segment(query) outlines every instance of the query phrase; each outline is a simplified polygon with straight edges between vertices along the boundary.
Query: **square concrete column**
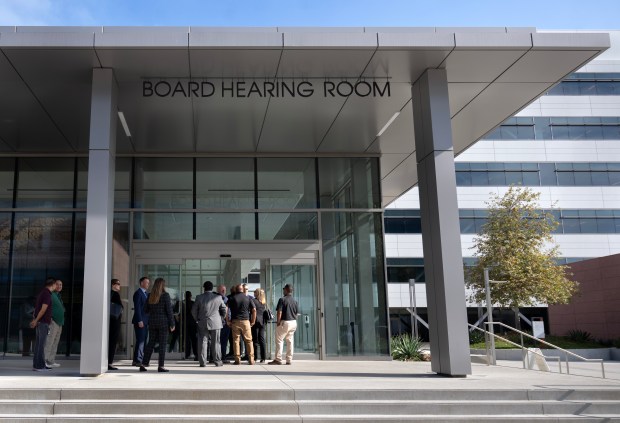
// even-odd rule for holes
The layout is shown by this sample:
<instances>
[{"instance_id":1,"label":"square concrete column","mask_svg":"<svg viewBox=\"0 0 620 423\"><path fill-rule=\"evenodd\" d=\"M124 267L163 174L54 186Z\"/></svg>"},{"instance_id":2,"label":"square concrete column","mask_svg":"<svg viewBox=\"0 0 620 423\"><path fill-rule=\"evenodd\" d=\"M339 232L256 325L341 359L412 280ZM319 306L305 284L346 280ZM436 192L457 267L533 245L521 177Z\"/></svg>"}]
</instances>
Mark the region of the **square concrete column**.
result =
<instances>
[{"instance_id":1,"label":"square concrete column","mask_svg":"<svg viewBox=\"0 0 620 423\"><path fill-rule=\"evenodd\" d=\"M454 376L471 374L464 279L455 175L454 158L446 71L442 69L428 69L412 88L412 99L422 228L422 232L428 311L432 370L439 374Z\"/></svg>"},{"instance_id":2,"label":"square concrete column","mask_svg":"<svg viewBox=\"0 0 620 423\"><path fill-rule=\"evenodd\" d=\"M84 286L82 324L80 371L81 375L99 375L107 370L110 286L112 258L115 165L116 125L117 121L116 86L112 69L93 69L89 150L87 205L85 249Z\"/></svg>"}]
</instances>

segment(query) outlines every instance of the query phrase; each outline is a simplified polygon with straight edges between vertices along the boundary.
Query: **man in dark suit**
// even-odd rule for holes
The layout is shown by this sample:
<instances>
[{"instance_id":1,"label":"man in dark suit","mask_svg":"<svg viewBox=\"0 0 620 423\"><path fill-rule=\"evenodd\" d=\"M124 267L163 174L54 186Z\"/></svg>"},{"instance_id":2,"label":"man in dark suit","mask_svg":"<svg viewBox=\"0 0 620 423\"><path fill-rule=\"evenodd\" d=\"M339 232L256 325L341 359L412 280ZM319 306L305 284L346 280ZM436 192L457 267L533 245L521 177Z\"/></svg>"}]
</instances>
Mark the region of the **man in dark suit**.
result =
<instances>
[{"instance_id":1,"label":"man in dark suit","mask_svg":"<svg viewBox=\"0 0 620 423\"><path fill-rule=\"evenodd\" d=\"M145 311L145 307L148 296L147 290L150 284L150 281L148 277L142 277L139 282L139 287L133 295L134 312L132 322L134 326L135 336L134 352L132 366L140 366L142 363L144 352L144 347L147 339L148 331L148 315Z\"/></svg>"}]
</instances>

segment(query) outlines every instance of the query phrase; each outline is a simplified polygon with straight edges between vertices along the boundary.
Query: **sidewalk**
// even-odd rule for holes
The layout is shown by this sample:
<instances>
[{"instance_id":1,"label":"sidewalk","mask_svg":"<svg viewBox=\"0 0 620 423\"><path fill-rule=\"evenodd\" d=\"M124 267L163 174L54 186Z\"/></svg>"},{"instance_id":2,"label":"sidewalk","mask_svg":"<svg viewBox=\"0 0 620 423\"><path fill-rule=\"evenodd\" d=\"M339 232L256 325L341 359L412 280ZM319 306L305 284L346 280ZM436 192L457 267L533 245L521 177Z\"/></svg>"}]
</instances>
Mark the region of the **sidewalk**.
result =
<instances>
[{"instance_id":1,"label":"sidewalk","mask_svg":"<svg viewBox=\"0 0 620 423\"><path fill-rule=\"evenodd\" d=\"M61 367L43 373L32 371L32 361L22 357L0 359L0 389L50 388L125 389L147 389L164 387L171 389L267 389L358 389L362 390L469 389L499 390L504 389L568 389L573 388L598 389L620 389L620 362L606 362L607 379L599 378L594 367L581 373L581 367L571 367L571 371L583 375L550 373L522 369L519 362L500 362L498 366L472 364L473 374L466 377L443 377L432 373L429 362L368 361L295 361L292 366L244 365L236 366L228 365L218 368L210 365L201 369L195 362L170 360L165 363L171 373L157 373L155 365L145 373L141 373L127 361L118 362L119 370L96 377L82 377L79 373L79 359L59 360Z\"/></svg>"}]
</instances>

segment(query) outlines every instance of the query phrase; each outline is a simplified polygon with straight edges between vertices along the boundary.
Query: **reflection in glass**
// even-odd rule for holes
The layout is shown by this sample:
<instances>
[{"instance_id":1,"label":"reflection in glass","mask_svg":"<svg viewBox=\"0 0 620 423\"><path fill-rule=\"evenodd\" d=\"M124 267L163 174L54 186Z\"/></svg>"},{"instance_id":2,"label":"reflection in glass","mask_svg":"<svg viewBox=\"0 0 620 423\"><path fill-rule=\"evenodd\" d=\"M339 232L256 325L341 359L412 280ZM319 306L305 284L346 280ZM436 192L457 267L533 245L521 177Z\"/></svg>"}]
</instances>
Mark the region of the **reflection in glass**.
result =
<instances>
[{"instance_id":1,"label":"reflection in glass","mask_svg":"<svg viewBox=\"0 0 620 423\"><path fill-rule=\"evenodd\" d=\"M251 209L255 209L254 188L254 162L252 158L197 158L196 163L196 208Z\"/></svg>"},{"instance_id":2,"label":"reflection in glass","mask_svg":"<svg viewBox=\"0 0 620 423\"><path fill-rule=\"evenodd\" d=\"M372 355L388 355L388 337L387 306L384 267L385 260L381 224L381 213L359 213L335 212L322 214L323 264L325 311L325 320L331 323L325 326L326 352L327 356Z\"/></svg>"},{"instance_id":3,"label":"reflection in glass","mask_svg":"<svg viewBox=\"0 0 620 423\"><path fill-rule=\"evenodd\" d=\"M319 174L320 208L380 208L381 206L378 158L319 158Z\"/></svg>"},{"instance_id":4,"label":"reflection in glass","mask_svg":"<svg viewBox=\"0 0 620 423\"><path fill-rule=\"evenodd\" d=\"M115 208L127 208L131 207L131 176L132 158L119 158L117 157L115 161L116 170L115 175L115 195L114 193Z\"/></svg>"},{"instance_id":5,"label":"reflection in glass","mask_svg":"<svg viewBox=\"0 0 620 423\"><path fill-rule=\"evenodd\" d=\"M9 310L9 285L10 281L9 262L9 256L11 229L11 213L0 213L0 310ZM5 340L6 330L8 322L8 313L2 312L0 315L0 348L3 348Z\"/></svg>"},{"instance_id":6,"label":"reflection in glass","mask_svg":"<svg viewBox=\"0 0 620 423\"><path fill-rule=\"evenodd\" d=\"M134 213L134 239L149 240L189 240L193 239L193 213Z\"/></svg>"},{"instance_id":7,"label":"reflection in glass","mask_svg":"<svg viewBox=\"0 0 620 423\"><path fill-rule=\"evenodd\" d=\"M255 222L254 213L196 213L196 239L205 241L244 240L255 240Z\"/></svg>"},{"instance_id":8,"label":"reflection in glass","mask_svg":"<svg viewBox=\"0 0 620 423\"><path fill-rule=\"evenodd\" d=\"M316 193L315 158L257 158L258 208L263 209L283 209L316 208L317 204Z\"/></svg>"},{"instance_id":9,"label":"reflection in glass","mask_svg":"<svg viewBox=\"0 0 620 423\"><path fill-rule=\"evenodd\" d=\"M189 158L136 158L135 163L135 208L142 208L167 209L193 208L193 160Z\"/></svg>"},{"instance_id":10,"label":"reflection in glass","mask_svg":"<svg viewBox=\"0 0 620 423\"><path fill-rule=\"evenodd\" d=\"M259 240L318 240L317 213L258 213Z\"/></svg>"},{"instance_id":11,"label":"reflection in glass","mask_svg":"<svg viewBox=\"0 0 620 423\"><path fill-rule=\"evenodd\" d=\"M77 177L76 200L75 208L86 208L87 198L88 172L88 158L77 158Z\"/></svg>"},{"instance_id":12,"label":"reflection in glass","mask_svg":"<svg viewBox=\"0 0 620 423\"><path fill-rule=\"evenodd\" d=\"M13 206L14 177L14 168L15 158L0 158L0 207L5 208L9 208Z\"/></svg>"},{"instance_id":13,"label":"reflection in glass","mask_svg":"<svg viewBox=\"0 0 620 423\"><path fill-rule=\"evenodd\" d=\"M74 176L74 158L55 158L19 158L19 169L17 207L59 207L73 208Z\"/></svg>"},{"instance_id":14,"label":"reflection in glass","mask_svg":"<svg viewBox=\"0 0 620 423\"><path fill-rule=\"evenodd\" d=\"M46 277L51 275L64 281L69 282L73 280L74 272L72 268L72 251L73 221L71 213L15 213L15 232L13 248L13 263L11 309L16 311L10 316L8 347L7 352L14 353L31 353L23 350L24 344L19 342L28 333L25 326L25 312L32 298L37 296L42 288ZM64 301L67 308L71 307L71 283L67 283L64 287ZM63 338L59 345L60 354L65 352ZM25 347L32 348L32 344Z\"/></svg>"}]
</instances>

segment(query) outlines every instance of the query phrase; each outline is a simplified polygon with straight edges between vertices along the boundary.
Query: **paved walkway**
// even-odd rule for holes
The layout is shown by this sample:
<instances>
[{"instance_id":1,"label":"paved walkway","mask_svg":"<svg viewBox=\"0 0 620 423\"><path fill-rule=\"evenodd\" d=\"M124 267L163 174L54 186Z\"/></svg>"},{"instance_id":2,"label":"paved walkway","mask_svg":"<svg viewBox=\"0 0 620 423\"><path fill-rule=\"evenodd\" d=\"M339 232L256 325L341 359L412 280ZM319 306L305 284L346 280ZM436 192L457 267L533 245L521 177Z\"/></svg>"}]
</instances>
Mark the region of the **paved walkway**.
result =
<instances>
[{"instance_id":1,"label":"paved walkway","mask_svg":"<svg viewBox=\"0 0 620 423\"><path fill-rule=\"evenodd\" d=\"M568 389L573 388L604 389L620 389L620 362L606 362L607 379L596 377L601 365L587 368L579 376L519 369L520 362L500 362L498 367L473 364L473 374L467 377L443 377L432 373L430 363L424 362L372 361L310 361L300 360L289 366L248 365L215 367L211 365L201 369L196 362L169 360L165 364L171 373L157 373L156 367L150 367L148 372L141 373L127 361L121 361L117 372L109 372L98 377L83 377L79 375L79 363L78 359L60 360L62 366L48 372L32 372L32 360L19 358L0 359L0 389L15 388L90 388L111 389L126 388L145 389L166 387L170 389L301 389L470 389ZM574 372L581 372L576 364Z\"/></svg>"}]
</instances>

